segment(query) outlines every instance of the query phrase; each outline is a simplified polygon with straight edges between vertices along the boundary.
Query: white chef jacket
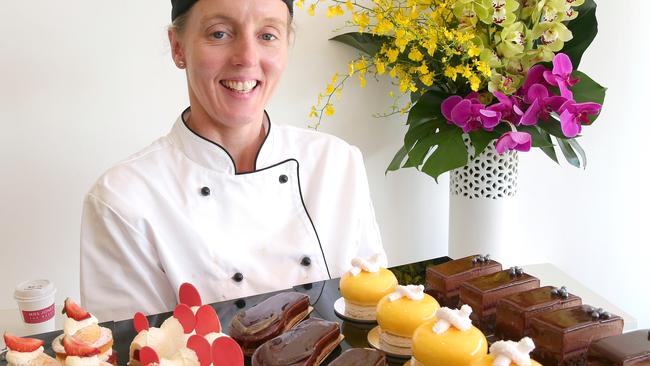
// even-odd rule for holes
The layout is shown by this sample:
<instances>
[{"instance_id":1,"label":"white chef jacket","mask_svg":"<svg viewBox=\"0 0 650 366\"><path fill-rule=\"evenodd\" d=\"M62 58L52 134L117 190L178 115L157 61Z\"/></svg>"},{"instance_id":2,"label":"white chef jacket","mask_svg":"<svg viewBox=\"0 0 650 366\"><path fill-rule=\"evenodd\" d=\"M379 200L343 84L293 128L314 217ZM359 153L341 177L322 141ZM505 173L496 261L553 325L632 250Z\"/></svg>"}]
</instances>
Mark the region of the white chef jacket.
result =
<instances>
[{"instance_id":1,"label":"white chef jacket","mask_svg":"<svg viewBox=\"0 0 650 366\"><path fill-rule=\"evenodd\" d=\"M288 288L296 285L338 277L349 268L351 258L384 252L370 197L363 160L359 150L336 137L315 131L268 123L266 139L259 150L254 173L237 174L233 160L224 148L194 133L186 126L183 113L168 134L106 172L89 191L84 201L81 234L81 302L101 320L129 319L137 311L153 314L171 310L177 302L178 289L184 281L197 286L205 304Z\"/></svg>"}]
</instances>

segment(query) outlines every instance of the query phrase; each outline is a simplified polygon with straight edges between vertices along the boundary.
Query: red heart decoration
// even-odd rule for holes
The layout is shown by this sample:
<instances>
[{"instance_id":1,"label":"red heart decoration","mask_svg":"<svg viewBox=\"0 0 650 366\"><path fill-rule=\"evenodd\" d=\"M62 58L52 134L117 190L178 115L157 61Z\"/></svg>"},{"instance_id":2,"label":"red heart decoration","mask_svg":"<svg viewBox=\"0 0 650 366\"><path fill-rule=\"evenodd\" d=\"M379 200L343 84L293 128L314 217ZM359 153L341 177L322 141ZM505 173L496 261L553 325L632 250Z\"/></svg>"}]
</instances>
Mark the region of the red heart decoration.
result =
<instances>
[{"instance_id":1,"label":"red heart decoration","mask_svg":"<svg viewBox=\"0 0 650 366\"><path fill-rule=\"evenodd\" d=\"M141 366L149 366L149 365L154 363L159 364L160 360L155 350L147 346L141 348L139 353L139 357Z\"/></svg>"},{"instance_id":2,"label":"red heart decoration","mask_svg":"<svg viewBox=\"0 0 650 366\"><path fill-rule=\"evenodd\" d=\"M181 324L183 327L184 333L187 334L191 333L194 329L196 325L196 318L193 312L189 306L185 304L178 304L174 310L173 315Z\"/></svg>"},{"instance_id":3,"label":"red heart decoration","mask_svg":"<svg viewBox=\"0 0 650 366\"><path fill-rule=\"evenodd\" d=\"M148 330L150 326L148 320L144 314L140 312L137 312L134 316L133 320L133 324L134 328L138 333L142 331L143 330Z\"/></svg>"},{"instance_id":4,"label":"red heart decoration","mask_svg":"<svg viewBox=\"0 0 650 366\"><path fill-rule=\"evenodd\" d=\"M201 366L208 366L212 363L211 354L211 347L208 341L202 336L197 335L193 335L188 339L187 343L187 347L195 352L199 360Z\"/></svg>"},{"instance_id":5,"label":"red heart decoration","mask_svg":"<svg viewBox=\"0 0 650 366\"><path fill-rule=\"evenodd\" d=\"M196 314L196 333L203 336L213 332L221 332L221 326L220 321L216 312L212 306L208 305L202 305L198 310Z\"/></svg>"},{"instance_id":6,"label":"red heart decoration","mask_svg":"<svg viewBox=\"0 0 650 366\"><path fill-rule=\"evenodd\" d=\"M179 297L180 303L187 305L190 307L197 306L202 306L202 301L200 295L198 291L192 284L188 283L184 283L180 286L179 293Z\"/></svg>"},{"instance_id":7,"label":"red heart decoration","mask_svg":"<svg viewBox=\"0 0 650 366\"><path fill-rule=\"evenodd\" d=\"M212 361L214 366L244 366L244 356L241 348L232 338L225 336L215 339L212 345Z\"/></svg>"}]
</instances>

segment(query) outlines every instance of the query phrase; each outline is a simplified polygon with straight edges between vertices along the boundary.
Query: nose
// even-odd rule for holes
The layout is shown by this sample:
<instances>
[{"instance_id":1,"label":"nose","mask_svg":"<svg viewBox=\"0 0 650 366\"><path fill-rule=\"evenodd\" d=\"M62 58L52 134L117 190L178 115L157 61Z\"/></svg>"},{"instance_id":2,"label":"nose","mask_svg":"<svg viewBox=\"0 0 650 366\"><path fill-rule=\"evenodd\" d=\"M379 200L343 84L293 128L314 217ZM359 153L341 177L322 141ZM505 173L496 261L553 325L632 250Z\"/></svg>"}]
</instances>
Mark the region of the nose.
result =
<instances>
[{"instance_id":1,"label":"nose","mask_svg":"<svg viewBox=\"0 0 650 366\"><path fill-rule=\"evenodd\" d=\"M255 66L258 61L258 48L257 40L255 36L246 34L238 37L237 41L233 45L234 48L232 54L231 61L234 66L244 67L248 67Z\"/></svg>"}]
</instances>

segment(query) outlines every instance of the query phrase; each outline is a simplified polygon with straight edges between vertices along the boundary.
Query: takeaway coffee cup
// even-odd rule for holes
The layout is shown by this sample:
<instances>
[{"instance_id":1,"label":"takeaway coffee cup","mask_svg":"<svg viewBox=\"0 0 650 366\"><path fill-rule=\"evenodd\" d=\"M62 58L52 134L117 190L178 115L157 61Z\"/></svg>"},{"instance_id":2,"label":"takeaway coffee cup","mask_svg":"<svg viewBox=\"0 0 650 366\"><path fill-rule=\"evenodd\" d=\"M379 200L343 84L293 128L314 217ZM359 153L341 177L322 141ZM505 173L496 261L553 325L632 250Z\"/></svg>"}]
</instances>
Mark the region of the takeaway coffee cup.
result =
<instances>
[{"instance_id":1,"label":"takeaway coffee cup","mask_svg":"<svg viewBox=\"0 0 650 366\"><path fill-rule=\"evenodd\" d=\"M33 280L17 284L14 294L15 301L16 300L26 328L29 334L36 334L48 332L55 330L55 297L56 289L50 280Z\"/></svg>"}]
</instances>

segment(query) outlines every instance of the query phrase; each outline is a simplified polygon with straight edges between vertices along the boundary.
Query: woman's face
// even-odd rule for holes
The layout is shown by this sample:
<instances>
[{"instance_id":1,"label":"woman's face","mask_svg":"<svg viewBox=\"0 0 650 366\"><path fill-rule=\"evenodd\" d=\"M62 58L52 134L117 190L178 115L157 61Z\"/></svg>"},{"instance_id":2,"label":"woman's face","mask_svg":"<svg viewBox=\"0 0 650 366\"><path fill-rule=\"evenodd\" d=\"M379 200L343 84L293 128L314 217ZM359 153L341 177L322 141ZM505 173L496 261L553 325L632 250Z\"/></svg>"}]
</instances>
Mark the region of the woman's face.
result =
<instances>
[{"instance_id":1,"label":"woman's face","mask_svg":"<svg viewBox=\"0 0 650 366\"><path fill-rule=\"evenodd\" d=\"M170 32L173 55L177 62L181 60L186 63L190 97L194 109L198 104L212 120L224 126L235 127L247 123L260 121L265 107L277 84L286 64L288 49L289 25L287 5L281 0L200 0L190 10L184 32L180 34Z\"/></svg>"}]
</instances>

